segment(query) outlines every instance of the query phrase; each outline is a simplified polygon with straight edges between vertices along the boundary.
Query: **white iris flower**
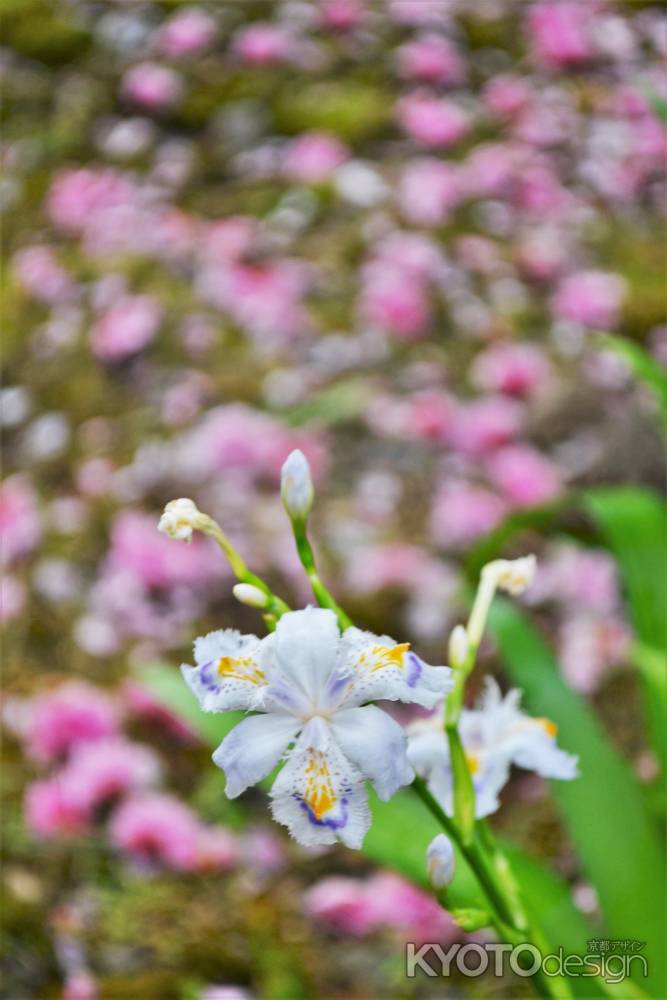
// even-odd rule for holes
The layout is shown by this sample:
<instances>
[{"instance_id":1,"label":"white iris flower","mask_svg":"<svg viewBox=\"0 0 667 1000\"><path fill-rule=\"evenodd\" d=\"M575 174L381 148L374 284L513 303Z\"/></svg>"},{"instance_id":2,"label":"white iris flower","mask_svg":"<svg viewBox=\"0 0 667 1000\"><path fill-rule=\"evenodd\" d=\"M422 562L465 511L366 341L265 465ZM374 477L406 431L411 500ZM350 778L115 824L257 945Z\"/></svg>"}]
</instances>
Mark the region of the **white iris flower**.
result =
<instances>
[{"instance_id":1,"label":"white iris flower","mask_svg":"<svg viewBox=\"0 0 667 1000\"><path fill-rule=\"evenodd\" d=\"M499 808L499 793L508 780L512 764L535 772L543 777L570 780L577 776L577 758L559 748L556 742L557 727L548 719L530 717L519 710L520 692L512 689L504 698L494 679L487 678L485 690L474 710L462 709L459 730L472 779L476 803L476 815L481 818L494 812ZM449 815L453 815L453 783L448 744L444 729L443 712L429 718L415 721L408 728L408 758L417 773L427 780L430 791Z\"/></svg>"},{"instance_id":2,"label":"white iris flower","mask_svg":"<svg viewBox=\"0 0 667 1000\"><path fill-rule=\"evenodd\" d=\"M451 670L427 665L406 645L350 627L341 635L333 611L310 607L282 615L274 632L261 639L228 628L195 640L195 667L183 666L183 675L205 711L247 710L258 713L245 718L227 735L212 757L226 774L226 794L232 799L267 776L284 757L285 763L271 789L272 813L302 845L331 844L338 840L350 847L359 848L371 822L364 781L371 781L379 797L386 800L415 777L406 755L406 739L403 727L370 701L378 699L399 700L433 708L451 687Z\"/></svg>"}]
</instances>

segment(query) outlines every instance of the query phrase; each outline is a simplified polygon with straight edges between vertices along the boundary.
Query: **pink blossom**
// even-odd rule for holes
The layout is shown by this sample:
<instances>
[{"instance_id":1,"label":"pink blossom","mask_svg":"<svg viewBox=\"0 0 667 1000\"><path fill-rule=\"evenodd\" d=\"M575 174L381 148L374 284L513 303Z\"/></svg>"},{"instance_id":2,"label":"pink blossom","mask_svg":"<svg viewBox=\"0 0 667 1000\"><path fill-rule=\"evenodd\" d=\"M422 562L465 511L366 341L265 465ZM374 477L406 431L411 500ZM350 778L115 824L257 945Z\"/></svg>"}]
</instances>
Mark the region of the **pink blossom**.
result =
<instances>
[{"instance_id":1,"label":"pink blossom","mask_svg":"<svg viewBox=\"0 0 667 1000\"><path fill-rule=\"evenodd\" d=\"M259 827L247 830L244 834L241 845L246 865L253 870L266 874L278 871L286 865L286 852L282 841L272 830Z\"/></svg>"},{"instance_id":2,"label":"pink blossom","mask_svg":"<svg viewBox=\"0 0 667 1000\"><path fill-rule=\"evenodd\" d=\"M461 189L458 172L454 167L434 159L419 159L411 162L404 170L400 178L397 199L401 212L407 220L418 225L433 226L441 226L446 223L451 211L461 199Z\"/></svg>"},{"instance_id":3,"label":"pink blossom","mask_svg":"<svg viewBox=\"0 0 667 1000\"><path fill-rule=\"evenodd\" d=\"M26 292L39 301L52 305L67 301L73 294L75 286L70 276L58 262L52 250L45 246L29 246L15 253L13 261L19 281Z\"/></svg>"},{"instance_id":4,"label":"pink blossom","mask_svg":"<svg viewBox=\"0 0 667 1000\"><path fill-rule=\"evenodd\" d=\"M464 63L459 53L450 41L441 35L431 34L424 34L401 46L397 52L399 72L406 79L438 84L459 84L465 76Z\"/></svg>"},{"instance_id":5,"label":"pink blossom","mask_svg":"<svg viewBox=\"0 0 667 1000\"><path fill-rule=\"evenodd\" d=\"M561 627L559 638L559 662L564 675L573 688L587 695L595 691L605 673L612 667L622 664L628 653L631 639L627 626L617 618L606 615L602 618L591 615L575 613L574 617L567 619Z\"/></svg>"},{"instance_id":6,"label":"pink blossom","mask_svg":"<svg viewBox=\"0 0 667 1000\"><path fill-rule=\"evenodd\" d=\"M212 826L210 827L202 827L199 832L198 845L197 868L201 871L228 870L234 866L238 860L239 850L236 840L230 832L221 826Z\"/></svg>"},{"instance_id":7,"label":"pink blossom","mask_svg":"<svg viewBox=\"0 0 667 1000\"><path fill-rule=\"evenodd\" d=\"M349 153L344 144L333 135L323 132L306 132L289 143L283 155L283 173L292 180L310 184L325 181L333 171L348 159Z\"/></svg>"},{"instance_id":8,"label":"pink blossom","mask_svg":"<svg viewBox=\"0 0 667 1000\"><path fill-rule=\"evenodd\" d=\"M613 329L618 323L620 310L625 296L625 283L622 277L617 274L598 271L582 271L568 276L560 283L552 301L552 311L557 318L569 320L590 327L605 329Z\"/></svg>"},{"instance_id":9,"label":"pink blossom","mask_svg":"<svg viewBox=\"0 0 667 1000\"><path fill-rule=\"evenodd\" d=\"M153 62L144 62L131 67L125 74L122 81L122 91L125 97L148 110L159 111L173 106L182 97L183 87L180 75L170 68Z\"/></svg>"},{"instance_id":10,"label":"pink blossom","mask_svg":"<svg viewBox=\"0 0 667 1000\"><path fill-rule=\"evenodd\" d=\"M503 267L496 243L491 240L481 236L470 234L459 237L456 241L456 251L457 257L466 269L486 275L493 275Z\"/></svg>"},{"instance_id":11,"label":"pink blossom","mask_svg":"<svg viewBox=\"0 0 667 1000\"><path fill-rule=\"evenodd\" d=\"M217 222L209 224L206 228L203 235L203 255L205 259L217 264L225 264L231 261L238 261L248 253L257 235L257 220L246 216L231 216Z\"/></svg>"},{"instance_id":12,"label":"pink blossom","mask_svg":"<svg viewBox=\"0 0 667 1000\"><path fill-rule=\"evenodd\" d=\"M541 281L551 280L557 277L567 264L569 253L569 241L566 234L557 228L541 224L532 231L527 232L520 240L517 250L517 260L522 271L531 278Z\"/></svg>"},{"instance_id":13,"label":"pink blossom","mask_svg":"<svg viewBox=\"0 0 667 1000\"><path fill-rule=\"evenodd\" d=\"M160 775L159 761L153 751L141 744L131 742L116 736L82 744L74 749L70 758L58 777L63 802L75 812L87 817L98 807L121 795L147 787L156 783Z\"/></svg>"},{"instance_id":14,"label":"pink blossom","mask_svg":"<svg viewBox=\"0 0 667 1000\"><path fill-rule=\"evenodd\" d=\"M452 940L461 933L450 916L430 894L392 872L378 872L367 881L367 890L378 920L401 932L406 939L420 943L424 942Z\"/></svg>"},{"instance_id":15,"label":"pink blossom","mask_svg":"<svg viewBox=\"0 0 667 1000\"><path fill-rule=\"evenodd\" d=\"M352 552L346 566L346 581L351 590L358 593L373 593L391 587L406 588L417 584L422 577L428 574L430 559L424 550L418 546L396 542L380 545L355 548Z\"/></svg>"},{"instance_id":16,"label":"pink blossom","mask_svg":"<svg viewBox=\"0 0 667 1000\"><path fill-rule=\"evenodd\" d=\"M551 374L551 366L543 350L537 346L529 343L507 343L494 345L478 355L473 364L471 371L474 383L482 390L520 396L528 396L543 388Z\"/></svg>"},{"instance_id":17,"label":"pink blossom","mask_svg":"<svg viewBox=\"0 0 667 1000\"><path fill-rule=\"evenodd\" d=\"M204 479L219 472L245 480L262 479L279 480L281 466L289 452L299 447L307 456L316 482L326 469L326 450L316 435L290 429L268 414L239 403L216 407L208 411L201 422L182 437L179 449L183 456L184 472Z\"/></svg>"},{"instance_id":18,"label":"pink blossom","mask_svg":"<svg viewBox=\"0 0 667 1000\"><path fill-rule=\"evenodd\" d=\"M264 263L232 263L226 266L205 269L201 277L201 289L205 297L215 305L229 313L230 317L253 337L260 347L270 348L290 341L307 329L309 320L302 300L310 282L310 270L302 261L284 260Z\"/></svg>"},{"instance_id":19,"label":"pink blossom","mask_svg":"<svg viewBox=\"0 0 667 1000\"><path fill-rule=\"evenodd\" d=\"M24 803L24 817L26 825L31 832L37 836L47 839L56 837L77 835L86 831L87 827L86 816L69 803L62 791L59 775L50 778L39 780L31 783L27 788Z\"/></svg>"},{"instance_id":20,"label":"pink blossom","mask_svg":"<svg viewBox=\"0 0 667 1000\"><path fill-rule=\"evenodd\" d=\"M18 617L24 609L27 595L26 587L21 580L11 574L0 574L0 624L4 624Z\"/></svg>"},{"instance_id":21,"label":"pink blossom","mask_svg":"<svg viewBox=\"0 0 667 1000\"><path fill-rule=\"evenodd\" d=\"M613 614L619 607L620 597L617 568L613 559L606 552L570 545L559 545L552 554L540 561L536 579L529 596L531 600L558 600L573 612L585 611L603 616Z\"/></svg>"},{"instance_id":22,"label":"pink blossom","mask_svg":"<svg viewBox=\"0 0 667 1000\"><path fill-rule=\"evenodd\" d=\"M448 147L464 137L470 131L470 122L467 114L457 105L450 101L430 96L426 93L416 92L401 98L397 106L397 116L400 125L411 138L420 144L431 147Z\"/></svg>"},{"instance_id":23,"label":"pink blossom","mask_svg":"<svg viewBox=\"0 0 667 1000\"><path fill-rule=\"evenodd\" d=\"M199 7L189 7L184 10L175 14L166 21L158 32L156 42L158 48L166 57L176 58L197 53L208 47L216 35L216 24L213 18Z\"/></svg>"},{"instance_id":24,"label":"pink blossom","mask_svg":"<svg viewBox=\"0 0 667 1000\"><path fill-rule=\"evenodd\" d=\"M515 148L497 143L485 143L475 147L465 161L460 174L467 196L475 198L505 196L510 193L518 170L518 158Z\"/></svg>"},{"instance_id":25,"label":"pink blossom","mask_svg":"<svg viewBox=\"0 0 667 1000\"><path fill-rule=\"evenodd\" d=\"M344 32L353 30L359 26L363 19L364 9L361 0L320 0L319 5L320 16L324 25L334 30Z\"/></svg>"},{"instance_id":26,"label":"pink blossom","mask_svg":"<svg viewBox=\"0 0 667 1000\"><path fill-rule=\"evenodd\" d=\"M72 232L81 232L87 225L91 217L99 213L121 208L134 199L136 192L134 184L124 175L110 168L65 169L57 174L49 190L47 198L47 210L53 222L62 229Z\"/></svg>"},{"instance_id":27,"label":"pink blossom","mask_svg":"<svg viewBox=\"0 0 667 1000\"><path fill-rule=\"evenodd\" d=\"M446 481L437 494L432 509L430 527L432 538L437 544L447 548L460 549L494 529L507 513L506 504L498 497L488 490L462 481Z\"/></svg>"},{"instance_id":28,"label":"pink blossom","mask_svg":"<svg viewBox=\"0 0 667 1000\"><path fill-rule=\"evenodd\" d=\"M198 865L201 828L197 818L188 807L172 795L155 793L125 800L115 811L110 822L109 831L111 842L117 849L143 864L158 862L176 870L193 871Z\"/></svg>"},{"instance_id":29,"label":"pink blossom","mask_svg":"<svg viewBox=\"0 0 667 1000\"><path fill-rule=\"evenodd\" d=\"M6 479L0 485L0 564L7 565L34 550L38 544L42 533L41 520L37 503L37 498L28 479L19 473Z\"/></svg>"},{"instance_id":30,"label":"pink blossom","mask_svg":"<svg viewBox=\"0 0 667 1000\"><path fill-rule=\"evenodd\" d=\"M525 108L531 95L529 84L523 79L509 74L494 77L486 86L484 92L484 101L490 112L494 115L505 117L513 117Z\"/></svg>"},{"instance_id":31,"label":"pink blossom","mask_svg":"<svg viewBox=\"0 0 667 1000\"><path fill-rule=\"evenodd\" d=\"M411 341L419 338L425 334L431 318L431 310L427 291L422 283L412 276L412 280L406 280L409 273L404 268L377 261L372 266L366 265L359 308L362 320L401 339Z\"/></svg>"},{"instance_id":32,"label":"pink blossom","mask_svg":"<svg viewBox=\"0 0 667 1000\"><path fill-rule=\"evenodd\" d=\"M118 732L119 714L117 705L109 695L85 681L72 680L64 683L55 689L38 695L31 703L25 738L27 752L40 762L50 762L58 759L72 751L78 745L113 736Z\"/></svg>"},{"instance_id":33,"label":"pink blossom","mask_svg":"<svg viewBox=\"0 0 667 1000\"><path fill-rule=\"evenodd\" d=\"M581 3L574 0L543 0L528 7L526 23L530 42L538 61L548 68L558 68L582 63L589 59L592 54L590 34L593 8L589 3Z\"/></svg>"},{"instance_id":34,"label":"pink blossom","mask_svg":"<svg viewBox=\"0 0 667 1000\"><path fill-rule=\"evenodd\" d=\"M159 327L162 316L162 309L157 299L150 295L126 295L109 308L96 321L91 332L91 349L98 359L105 362L119 362L143 349L154 337Z\"/></svg>"},{"instance_id":35,"label":"pink blossom","mask_svg":"<svg viewBox=\"0 0 667 1000\"><path fill-rule=\"evenodd\" d=\"M171 540L156 531L156 517L136 510L126 509L116 514L111 527L111 542L106 562L108 570L124 571L133 575L150 587L173 587L179 584L204 584L225 572L225 565L212 541L199 536L194 537L191 544L175 546Z\"/></svg>"},{"instance_id":36,"label":"pink blossom","mask_svg":"<svg viewBox=\"0 0 667 1000\"><path fill-rule=\"evenodd\" d=\"M63 1000L96 1000L99 995L97 984L92 974L84 968L78 968L66 977L63 987Z\"/></svg>"},{"instance_id":37,"label":"pink blossom","mask_svg":"<svg viewBox=\"0 0 667 1000\"><path fill-rule=\"evenodd\" d=\"M448 437L452 447L466 454L477 456L485 454L515 438L521 430L523 411L520 404L503 396L480 398L474 401L459 404L453 411Z\"/></svg>"},{"instance_id":38,"label":"pink blossom","mask_svg":"<svg viewBox=\"0 0 667 1000\"><path fill-rule=\"evenodd\" d=\"M287 61L290 57L292 50L291 38L283 27L267 22L261 22L257 21L239 30L234 36L232 46L235 53L247 64L258 66L269 65Z\"/></svg>"},{"instance_id":39,"label":"pink blossom","mask_svg":"<svg viewBox=\"0 0 667 1000\"><path fill-rule=\"evenodd\" d=\"M339 876L326 878L312 886L303 896L307 914L336 931L360 937L365 936L378 925L378 913L368 892L366 883L359 879Z\"/></svg>"},{"instance_id":40,"label":"pink blossom","mask_svg":"<svg viewBox=\"0 0 667 1000\"><path fill-rule=\"evenodd\" d=\"M545 503L557 497L562 491L561 477L555 465L531 446L515 445L498 450L487 459L487 466L490 477L509 502L519 507L529 507Z\"/></svg>"},{"instance_id":41,"label":"pink blossom","mask_svg":"<svg viewBox=\"0 0 667 1000\"><path fill-rule=\"evenodd\" d=\"M89 496L103 496L110 493L114 468L109 459L102 457L96 457L88 460L79 467L76 478L77 486L80 492Z\"/></svg>"}]
</instances>

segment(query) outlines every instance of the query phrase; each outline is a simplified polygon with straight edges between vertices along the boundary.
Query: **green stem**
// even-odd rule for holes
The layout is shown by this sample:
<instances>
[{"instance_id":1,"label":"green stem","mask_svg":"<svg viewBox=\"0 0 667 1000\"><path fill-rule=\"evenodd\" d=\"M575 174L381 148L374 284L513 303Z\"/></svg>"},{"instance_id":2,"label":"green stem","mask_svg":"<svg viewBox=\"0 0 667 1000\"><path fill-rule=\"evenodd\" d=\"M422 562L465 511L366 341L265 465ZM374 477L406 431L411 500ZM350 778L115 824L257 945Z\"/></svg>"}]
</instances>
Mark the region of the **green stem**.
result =
<instances>
[{"instance_id":1,"label":"green stem","mask_svg":"<svg viewBox=\"0 0 667 1000\"><path fill-rule=\"evenodd\" d=\"M472 843L466 844L457 825L445 812L430 792L422 778L416 777L411 787L446 832L457 845L475 876L488 901L493 922L500 936L513 945L532 943L545 955L551 950L538 924L527 921L522 911L518 914L514 892L508 892L508 881L513 878L508 865L504 880L500 878L497 862L502 853L494 844L494 854L490 855L488 845L490 834L477 824L475 830L476 835ZM537 992L549 1000L571 1000L572 994L568 982L562 977L548 977L540 969L531 978ZM516 895L518 900L518 887L516 887Z\"/></svg>"},{"instance_id":2,"label":"green stem","mask_svg":"<svg viewBox=\"0 0 667 1000\"><path fill-rule=\"evenodd\" d=\"M346 613L338 604L330 592L321 580L316 569L314 553L306 533L305 522L292 519L292 524L298 555L310 582L313 593L319 606L330 609L336 614L339 625L342 631L353 626L353 622Z\"/></svg>"},{"instance_id":3,"label":"green stem","mask_svg":"<svg viewBox=\"0 0 667 1000\"><path fill-rule=\"evenodd\" d=\"M263 592L267 597L267 604L263 609L267 625L271 628L271 619L275 628L275 621L291 609L280 597L273 593L267 583L248 568L243 559L216 522L206 516L207 523L199 529L215 540L228 560L234 574L239 582L253 585Z\"/></svg>"}]
</instances>

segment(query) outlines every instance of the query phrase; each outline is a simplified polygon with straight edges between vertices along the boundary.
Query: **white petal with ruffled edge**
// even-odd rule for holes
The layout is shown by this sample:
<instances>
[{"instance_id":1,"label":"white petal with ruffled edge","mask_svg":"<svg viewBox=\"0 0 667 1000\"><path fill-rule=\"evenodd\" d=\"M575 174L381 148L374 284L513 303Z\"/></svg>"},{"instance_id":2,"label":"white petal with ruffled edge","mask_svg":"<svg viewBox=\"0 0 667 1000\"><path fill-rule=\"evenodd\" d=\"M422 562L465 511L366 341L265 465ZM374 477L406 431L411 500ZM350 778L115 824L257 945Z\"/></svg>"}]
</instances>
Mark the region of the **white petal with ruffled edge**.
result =
<instances>
[{"instance_id":1,"label":"white petal with ruffled edge","mask_svg":"<svg viewBox=\"0 0 667 1000\"><path fill-rule=\"evenodd\" d=\"M341 707L353 707L376 699L395 700L418 704L424 707L434 707L453 686L452 673L448 667L428 665L410 650L409 644L398 644L388 636L378 636L352 627L343 633L342 654L336 673L342 682L343 678L350 678L342 696Z\"/></svg>"},{"instance_id":2,"label":"white petal with ruffled edge","mask_svg":"<svg viewBox=\"0 0 667 1000\"><path fill-rule=\"evenodd\" d=\"M194 646L196 666L183 665L180 670L186 682L197 698L202 709L209 712L220 712L230 710L247 710L260 707L267 684L265 641L253 635L244 635L233 629L217 630L197 639Z\"/></svg>"},{"instance_id":3,"label":"white petal with ruffled edge","mask_svg":"<svg viewBox=\"0 0 667 1000\"><path fill-rule=\"evenodd\" d=\"M304 846L329 845L339 840L350 848L359 848L370 825L371 818L361 771L347 759L338 745L328 724L322 718L313 718L307 724L273 786L271 793L273 818L287 827L291 835Z\"/></svg>"},{"instance_id":4,"label":"white petal with ruffled edge","mask_svg":"<svg viewBox=\"0 0 667 1000\"><path fill-rule=\"evenodd\" d=\"M301 726L300 722L289 716L272 714L247 717L233 728L213 754L213 761L226 772L226 794L228 798L234 798L267 776L279 762L288 746L295 738Z\"/></svg>"},{"instance_id":5,"label":"white petal with ruffled edge","mask_svg":"<svg viewBox=\"0 0 667 1000\"><path fill-rule=\"evenodd\" d=\"M520 767L532 770L542 777L563 780L572 780L578 776L578 758L559 748L555 741L555 728L549 720L541 719L531 719L529 724L525 726L521 735L515 739L511 757L513 763Z\"/></svg>"},{"instance_id":6,"label":"white petal with ruffled edge","mask_svg":"<svg viewBox=\"0 0 667 1000\"><path fill-rule=\"evenodd\" d=\"M385 712L375 706L370 705L340 711L331 719L331 730L336 741L347 758L355 764L366 778L371 780L379 798L386 801L401 787L412 782L414 773L406 758L406 737L404 729Z\"/></svg>"}]
</instances>

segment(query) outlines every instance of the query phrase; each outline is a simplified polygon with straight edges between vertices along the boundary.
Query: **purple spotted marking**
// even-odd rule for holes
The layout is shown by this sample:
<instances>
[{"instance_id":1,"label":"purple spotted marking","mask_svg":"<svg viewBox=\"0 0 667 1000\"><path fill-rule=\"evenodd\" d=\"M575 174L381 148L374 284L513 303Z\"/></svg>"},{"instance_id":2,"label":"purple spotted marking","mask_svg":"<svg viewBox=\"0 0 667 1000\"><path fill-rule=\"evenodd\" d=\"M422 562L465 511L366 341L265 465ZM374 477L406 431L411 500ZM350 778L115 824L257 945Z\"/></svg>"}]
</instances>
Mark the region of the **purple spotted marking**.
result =
<instances>
[{"instance_id":1,"label":"purple spotted marking","mask_svg":"<svg viewBox=\"0 0 667 1000\"><path fill-rule=\"evenodd\" d=\"M421 661L415 653L411 652L408 654L409 670L406 680L408 686L412 688L416 686L417 682L421 676L423 671L423 666Z\"/></svg>"},{"instance_id":2,"label":"purple spotted marking","mask_svg":"<svg viewBox=\"0 0 667 1000\"><path fill-rule=\"evenodd\" d=\"M298 794L294 793L293 796L300 806L306 813L311 824L320 827L327 827L333 830L343 829L346 826L349 818L348 811L348 799L344 796L340 800L342 814L340 818L318 819L314 814L308 805Z\"/></svg>"},{"instance_id":3,"label":"purple spotted marking","mask_svg":"<svg viewBox=\"0 0 667 1000\"><path fill-rule=\"evenodd\" d=\"M212 660L202 665L199 672L199 678L200 682L205 689L209 691L218 691L220 686L219 680L216 680L217 671L214 670L212 675L211 670L217 661L216 660Z\"/></svg>"}]
</instances>

